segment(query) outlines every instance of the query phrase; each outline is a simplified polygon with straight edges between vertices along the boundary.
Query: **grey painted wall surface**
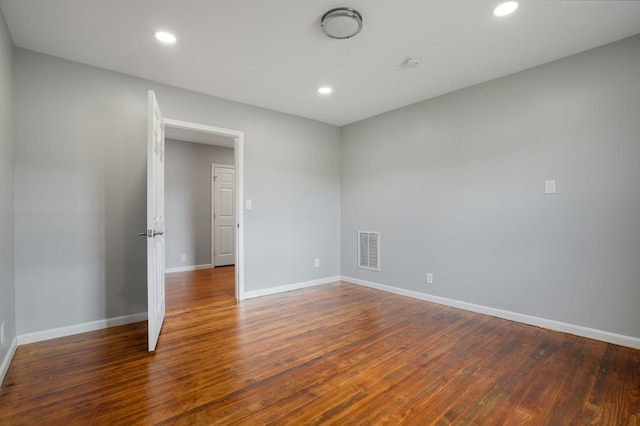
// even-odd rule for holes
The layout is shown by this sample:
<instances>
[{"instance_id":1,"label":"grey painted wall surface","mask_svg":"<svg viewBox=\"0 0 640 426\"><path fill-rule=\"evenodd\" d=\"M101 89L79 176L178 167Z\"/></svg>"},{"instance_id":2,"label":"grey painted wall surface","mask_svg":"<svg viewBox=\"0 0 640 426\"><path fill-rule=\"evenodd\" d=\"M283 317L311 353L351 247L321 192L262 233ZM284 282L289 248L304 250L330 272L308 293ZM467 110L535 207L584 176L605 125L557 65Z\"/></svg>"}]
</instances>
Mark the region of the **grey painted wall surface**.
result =
<instances>
[{"instance_id":1,"label":"grey painted wall surface","mask_svg":"<svg viewBox=\"0 0 640 426\"><path fill-rule=\"evenodd\" d=\"M253 199L253 209L245 214L245 284L248 291L338 275L340 258L340 202L339 129L331 125L212 97L20 49L14 49L15 268L17 329L20 334L146 311L146 290L145 241L136 234L146 228L146 125L147 89L155 89L164 117L245 131L245 197ZM312 267L315 257L322 258L321 268Z\"/></svg>"},{"instance_id":2,"label":"grey painted wall surface","mask_svg":"<svg viewBox=\"0 0 640 426\"><path fill-rule=\"evenodd\" d=\"M341 129L342 145L342 275L450 298L640 338L640 95L640 35L619 42L349 125ZM358 229L381 231L381 273L356 268L356 234ZM556 178L558 194L544 195L544 180ZM425 273L434 273L434 285L425 285Z\"/></svg>"},{"instance_id":3,"label":"grey painted wall surface","mask_svg":"<svg viewBox=\"0 0 640 426\"><path fill-rule=\"evenodd\" d=\"M211 264L211 164L234 165L234 149L174 140L166 140L165 172L166 268ZM186 254L186 262L181 261L181 254Z\"/></svg>"},{"instance_id":4,"label":"grey painted wall surface","mask_svg":"<svg viewBox=\"0 0 640 426\"><path fill-rule=\"evenodd\" d=\"M5 342L0 347L0 363L4 359L12 342L16 336L15 329L14 265L13 244L14 239L13 190L12 129L11 122L12 110L11 106L12 98L11 84L12 70L12 41L8 32L2 13L0 11L0 322L5 322Z\"/></svg>"}]
</instances>

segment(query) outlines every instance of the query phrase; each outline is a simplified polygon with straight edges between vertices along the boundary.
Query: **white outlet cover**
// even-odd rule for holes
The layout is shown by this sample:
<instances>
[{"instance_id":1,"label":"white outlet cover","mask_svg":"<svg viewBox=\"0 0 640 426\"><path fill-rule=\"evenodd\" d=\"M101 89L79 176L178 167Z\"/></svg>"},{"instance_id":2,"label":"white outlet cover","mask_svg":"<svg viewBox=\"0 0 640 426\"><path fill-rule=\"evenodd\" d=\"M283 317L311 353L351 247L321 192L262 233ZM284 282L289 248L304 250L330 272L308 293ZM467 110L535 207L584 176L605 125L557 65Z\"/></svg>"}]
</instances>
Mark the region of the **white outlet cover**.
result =
<instances>
[{"instance_id":1,"label":"white outlet cover","mask_svg":"<svg viewBox=\"0 0 640 426\"><path fill-rule=\"evenodd\" d=\"M316 258L314 262L315 267L318 268L320 265L320 259L318 258Z\"/></svg>"},{"instance_id":2,"label":"white outlet cover","mask_svg":"<svg viewBox=\"0 0 640 426\"><path fill-rule=\"evenodd\" d=\"M427 273L426 278L426 282L429 284L433 284L433 274L431 273Z\"/></svg>"}]
</instances>

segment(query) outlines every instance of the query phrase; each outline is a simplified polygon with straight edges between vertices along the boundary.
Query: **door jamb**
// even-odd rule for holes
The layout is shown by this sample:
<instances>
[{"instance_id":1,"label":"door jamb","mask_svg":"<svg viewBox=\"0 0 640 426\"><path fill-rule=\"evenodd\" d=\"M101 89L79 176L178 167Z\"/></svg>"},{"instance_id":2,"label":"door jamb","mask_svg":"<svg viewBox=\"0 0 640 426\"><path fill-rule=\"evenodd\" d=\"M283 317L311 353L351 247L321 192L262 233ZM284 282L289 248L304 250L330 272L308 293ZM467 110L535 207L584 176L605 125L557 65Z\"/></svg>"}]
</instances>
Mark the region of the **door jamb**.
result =
<instances>
[{"instance_id":1,"label":"door jamb","mask_svg":"<svg viewBox=\"0 0 640 426\"><path fill-rule=\"evenodd\" d=\"M236 243L235 288L235 295L237 300L244 300L246 297L245 293L244 272L244 211L241 207L244 196L244 131L229 129L172 119L164 118L165 127L170 127L220 135L234 138L234 155L236 175L236 186L235 190L236 194Z\"/></svg>"}]
</instances>

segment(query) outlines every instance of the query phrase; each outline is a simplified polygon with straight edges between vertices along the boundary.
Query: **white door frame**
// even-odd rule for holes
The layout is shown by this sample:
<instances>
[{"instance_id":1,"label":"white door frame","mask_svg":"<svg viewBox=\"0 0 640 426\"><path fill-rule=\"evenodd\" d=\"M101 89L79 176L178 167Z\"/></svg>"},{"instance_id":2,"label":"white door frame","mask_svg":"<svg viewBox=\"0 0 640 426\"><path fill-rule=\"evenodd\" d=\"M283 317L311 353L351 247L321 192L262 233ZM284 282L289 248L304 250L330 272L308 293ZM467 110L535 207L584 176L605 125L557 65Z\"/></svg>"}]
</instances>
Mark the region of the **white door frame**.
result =
<instances>
[{"instance_id":1,"label":"white door frame","mask_svg":"<svg viewBox=\"0 0 640 426\"><path fill-rule=\"evenodd\" d=\"M236 176L236 220L237 224L236 229L236 248L235 283L235 291L236 299L243 300L246 298L244 280L244 211L241 207L244 199L243 189L244 167L244 131L222 128L178 120L166 118L164 120L165 127L169 127L219 135L234 138L234 152Z\"/></svg>"},{"instance_id":2,"label":"white door frame","mask_svg":"<svg viewBox=\"0 0 640 426\"><path fill-rule=\"evenodd\" d=\"M215 208L215 190L214 173L216 167L221 168L235 169L235 166L216 163L211 163L211 175L210 179L211 187L211 238L211 267L214 268L215 266L215 220L214 216ZM235 214L237 218L237 208ZM234 189L236 183L234 181ZM237 245L237 242L234 243Z\"/></svg>"}]
</instances>

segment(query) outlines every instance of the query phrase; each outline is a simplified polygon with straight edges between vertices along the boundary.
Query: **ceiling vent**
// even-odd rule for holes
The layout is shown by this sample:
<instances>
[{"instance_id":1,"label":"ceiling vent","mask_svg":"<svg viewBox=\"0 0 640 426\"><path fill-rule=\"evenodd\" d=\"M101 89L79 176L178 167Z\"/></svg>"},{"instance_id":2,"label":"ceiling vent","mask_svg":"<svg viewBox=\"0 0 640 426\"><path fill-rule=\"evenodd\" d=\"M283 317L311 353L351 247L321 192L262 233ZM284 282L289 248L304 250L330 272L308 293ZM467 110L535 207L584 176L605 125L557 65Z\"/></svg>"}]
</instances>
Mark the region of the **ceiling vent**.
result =
<instances>
[{"instance_id":1,"label":"ceiling vent","mask_svg":"<svg viewBox=\"0 0 640 426\"><path fill-rule=\"evenodd\" d=\"M367 269L376 271L380 271L380 232L358 231L358 268Z\"/></svg>"},{"instance_id":2,"label":"ceiling vent","mask_svg":"<svg viewBox=\"0 0 640 426\"><path fill-rule=\"evenodd\" d=\"M362 30L363 23L361 14L355 9L344 7L333 9L324 14L321 20L321 28L324 34L333 39L347 39L355 36Z\"/></svg>"}]
</instances>

